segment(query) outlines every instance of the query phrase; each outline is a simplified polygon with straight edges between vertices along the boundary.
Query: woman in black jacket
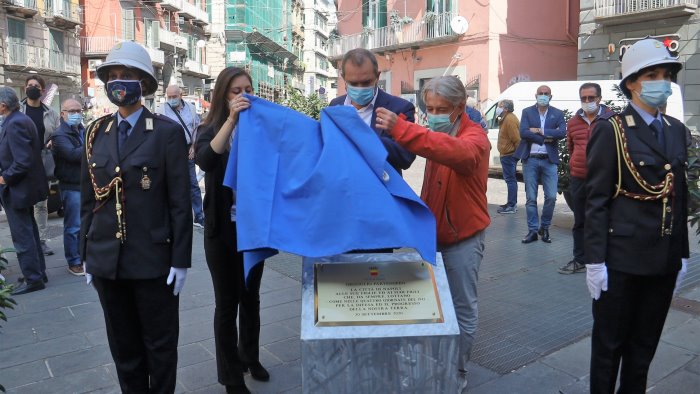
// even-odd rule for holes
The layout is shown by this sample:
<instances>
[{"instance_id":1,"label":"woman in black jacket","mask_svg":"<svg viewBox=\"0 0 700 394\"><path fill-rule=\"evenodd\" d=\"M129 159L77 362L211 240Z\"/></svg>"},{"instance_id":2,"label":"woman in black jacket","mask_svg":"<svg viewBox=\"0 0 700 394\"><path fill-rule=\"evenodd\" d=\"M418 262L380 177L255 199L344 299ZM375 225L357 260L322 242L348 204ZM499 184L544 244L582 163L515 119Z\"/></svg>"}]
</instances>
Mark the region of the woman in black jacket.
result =
<instances>
[{"instance_id":1,"label":"woman in black jacket","mask_svg":"<svg viewBox=\"0 0 700 394\"><path fill-rule=\"evenodd\" d=\"M219 74L212 96L210 113L200 127L196 144L196 162L205 173L205 197L203 202L205 215L204 236L204 248L214 287L216 307L214 321L218 381L226 387L227 393L249 393L242 375L249 369L254 380L269 381L269 374L259 362L260 302L259 292L264 264L259 264L251 270L246 287L243 271L243 256L237 249L235 193L223 184L232 138L236 130L239 113L251 105L243 93L252 94L252 79L248 73L236 67L228 67ZM236 326L236 318L240 307L240 331Z\"/></svg>"}]
</instances>

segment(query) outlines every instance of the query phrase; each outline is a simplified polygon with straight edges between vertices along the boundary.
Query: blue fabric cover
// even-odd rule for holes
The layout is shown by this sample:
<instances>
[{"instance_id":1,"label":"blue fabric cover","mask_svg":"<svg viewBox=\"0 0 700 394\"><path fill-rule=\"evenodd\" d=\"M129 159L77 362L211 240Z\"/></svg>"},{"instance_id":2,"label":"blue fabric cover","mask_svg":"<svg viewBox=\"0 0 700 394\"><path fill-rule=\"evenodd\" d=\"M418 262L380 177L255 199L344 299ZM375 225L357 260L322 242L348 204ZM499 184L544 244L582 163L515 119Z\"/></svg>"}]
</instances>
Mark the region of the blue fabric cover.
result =
<instances>
[{"instance_id":1,"label":"blue fabric cover","mask_svg":"<svg viewBox=\"0 0 700 394\"><path fill-rule=\"evenodd\" d=\"M322 111L320 123L302 114L257 97L248 96L252 106L240 114L238 129L232 144L224 184L236 191L238 249L243 252L246 277L253 266L281 250L306 257L322 257L359 249L373 249L397 247L413 247L430 263L435 264L436 246L436 229L435 220L430 210L386 160L387 152L377 136L359 117L353 107L344 106L327 107Z\"/></svg>"}]
</instances>

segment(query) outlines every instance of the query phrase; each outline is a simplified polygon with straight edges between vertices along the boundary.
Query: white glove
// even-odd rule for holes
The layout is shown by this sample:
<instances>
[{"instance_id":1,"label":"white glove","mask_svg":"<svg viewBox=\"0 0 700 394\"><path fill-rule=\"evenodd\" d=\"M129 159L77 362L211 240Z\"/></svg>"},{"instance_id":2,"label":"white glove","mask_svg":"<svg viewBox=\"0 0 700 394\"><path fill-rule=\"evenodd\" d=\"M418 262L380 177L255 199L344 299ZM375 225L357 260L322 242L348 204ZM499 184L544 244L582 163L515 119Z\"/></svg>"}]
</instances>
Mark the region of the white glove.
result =
<instances>
[{"instance_id":1,"label":"white glove","mask_svg":"<svg viewBox=\"0 0 700 394\"><path fill-rule=\"evenodd\" d=\"M87 266L86 262L83 262L83 269L85 273L86 283L88 286L92 284L93 276L87 272Z\"/></svg>"},{"instance_id":2,"label":"white glove","mask_svg":"<svg viewBox=\"0 0 700 394\"><path fill-rule=\"evenodd\" d=\"M677 275L677 277L673 294L675 296L677 295L680 289L680 287L684 278L687 273L687 260L686 258L682 258L681 263L682 261L682 266Z\"/></svg>"},{"instance_id":3,"label":"white glove","mask_svg":"<svg viewBox=\"0 0 700 394\"><path fill-rule=\"evenodd\" d=\"M168 285L170 285L175 281L173 293L175 297L179 294L183 287L186 279L187 273L187 268L179 268L171 267L166 283Z\"/></svg>"},{"instance_id":4,"label":"white glove","mask_svg":"<svg viewBox=\"0 0 700 394\"><path fill-rule=\"evenodd\" d=\"M588 288L592 298L596 300L600 299L601 291L608 291L608 279L607 268L604 261L603 263L591 264L586 264L587 274L586 279Z\"/></svg>"}]
</instances>

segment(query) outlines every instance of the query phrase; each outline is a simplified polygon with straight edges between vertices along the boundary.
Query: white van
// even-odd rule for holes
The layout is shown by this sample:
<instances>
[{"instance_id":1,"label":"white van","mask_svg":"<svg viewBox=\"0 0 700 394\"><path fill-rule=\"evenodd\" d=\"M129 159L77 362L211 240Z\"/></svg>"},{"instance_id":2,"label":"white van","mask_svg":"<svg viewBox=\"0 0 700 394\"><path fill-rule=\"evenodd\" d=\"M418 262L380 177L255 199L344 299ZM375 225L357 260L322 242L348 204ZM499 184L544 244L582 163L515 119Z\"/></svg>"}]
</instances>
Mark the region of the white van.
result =
<instances>
[{"instance_id":1,"label":"white van","mask_svg":"<svg viewBox=\"0 0 700 394\"><path fill-rule=\"evenodd\" d=\"M534 105L536 89L543 84L551 87L552 95L551 105L561 110L569 110L572 115L581 108L579 93L580 86L586 82L593 82L601 85L602 97L602 103L609 100L621 107L625 107L625 102L617 97L615 87L619 84L619 80L595 80L593 81L555 81L519 82L512 85L500 94L496 100L484 113L484 118L489 128L488 136L492 146L490 157L490 167L500 168L499 154L497 149L498 129L498 123L495 119L495 112L498 102L504 99L512 100L514 104L514 113L519 119L524 108ZM666 114L683 121L684 117L682 94L678 85L673 82L672 87L673 93L668 100Z\"/></svg>"}]
</instances>

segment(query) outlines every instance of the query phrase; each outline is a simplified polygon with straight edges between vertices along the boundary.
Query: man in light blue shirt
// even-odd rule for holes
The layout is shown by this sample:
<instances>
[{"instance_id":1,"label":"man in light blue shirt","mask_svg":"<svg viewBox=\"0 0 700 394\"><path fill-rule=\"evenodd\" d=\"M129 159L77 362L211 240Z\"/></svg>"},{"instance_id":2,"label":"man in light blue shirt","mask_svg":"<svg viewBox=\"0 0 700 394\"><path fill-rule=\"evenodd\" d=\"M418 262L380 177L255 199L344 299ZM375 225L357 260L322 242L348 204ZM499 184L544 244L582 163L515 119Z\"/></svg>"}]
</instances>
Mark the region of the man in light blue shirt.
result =
<instances>
[{"instance_id":1,"label":"man in light blue shirt","mask_svg":"<svg viewBox=\"0 0 700 394\"><path fill-rule=\"evenodd\" d=\"M200 118L192 104L185 102L182 98L182 92L179 86L175 85L171 85L166 88L166 102L158 108L157 112L170 118L181 125L184 130L185 136L189 149L188 157L189 163L189 172L191 188L191 195L194 223L196 227L203 228L204 220L201 192L196 174L193 145L196 140L196 132L200 122Z\"/></svg>"}]
</instances>

